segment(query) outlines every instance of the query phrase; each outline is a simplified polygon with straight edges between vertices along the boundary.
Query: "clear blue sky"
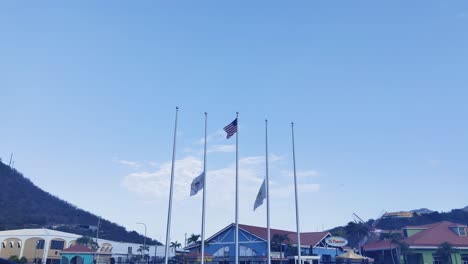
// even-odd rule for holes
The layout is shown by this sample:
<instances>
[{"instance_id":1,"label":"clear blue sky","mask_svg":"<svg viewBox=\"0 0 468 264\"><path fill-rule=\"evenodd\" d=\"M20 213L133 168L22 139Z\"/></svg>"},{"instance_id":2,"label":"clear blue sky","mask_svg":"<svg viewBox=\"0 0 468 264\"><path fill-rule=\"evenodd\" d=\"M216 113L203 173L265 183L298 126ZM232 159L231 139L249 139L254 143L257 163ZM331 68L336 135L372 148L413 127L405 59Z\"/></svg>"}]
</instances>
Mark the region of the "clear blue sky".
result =
<instances>
[{"instance_id":1,"label":"clear blue sky","mask_svg":"<svg viewBox=\"0 0 468 264\"><path fill-rule=\"evenodd\" d=\"M366 219L378 217L383 211L406 210L424 207L436 210L446 210L467 206L468 136L468 2L464 1L423 1L248 1L180 1L176 2L136 1L14 1L2 3L0 9L0 107L2 118L0 133L0 157L5 161L14 153L15 167L42 188L80 207L133 230L144 231L135 222L146 222L150 236L164 239L175 105L181 107L177 151L176 186L172 238L182 241L184 233L199 233L201 198L188 196L190 181L201 172L203 124L203 111L209 112L209 130L207 236L234 221L234 140L224 140L220 131L240 111L241 201L240 221L246 224L265 225L265 206L252 213L253 203L264 173L264 118L269 117L272 191L272 227L294 230L295 224L292 189L290 122L296 122L297 165L299 173L301 226L303 231L314 231L348 223L353 212Z\"/></svg>"}]
</instances>

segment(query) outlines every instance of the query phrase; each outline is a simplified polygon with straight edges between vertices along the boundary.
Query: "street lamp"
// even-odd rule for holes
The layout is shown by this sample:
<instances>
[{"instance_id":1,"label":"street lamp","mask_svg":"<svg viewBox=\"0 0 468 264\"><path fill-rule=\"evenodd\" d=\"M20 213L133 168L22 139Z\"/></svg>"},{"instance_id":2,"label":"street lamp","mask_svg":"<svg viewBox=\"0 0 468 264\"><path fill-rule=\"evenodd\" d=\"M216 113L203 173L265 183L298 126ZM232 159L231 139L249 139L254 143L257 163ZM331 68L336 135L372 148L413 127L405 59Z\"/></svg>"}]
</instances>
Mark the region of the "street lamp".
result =
<instances>
[{"instance_id":1,"label":"street lamp","mask_svg":"<svg viewBox=\"0 0 468 264\"><path fill-rule=\"evenodd\" d=\"M144 240L143 251L142 251L144 259L146 258L146 253L145 255L146 247L146 241L147 231L147 227L145 223L138 222L135 224L140 224L144 226L145 230Z\"/></svg>"}]
</instances>

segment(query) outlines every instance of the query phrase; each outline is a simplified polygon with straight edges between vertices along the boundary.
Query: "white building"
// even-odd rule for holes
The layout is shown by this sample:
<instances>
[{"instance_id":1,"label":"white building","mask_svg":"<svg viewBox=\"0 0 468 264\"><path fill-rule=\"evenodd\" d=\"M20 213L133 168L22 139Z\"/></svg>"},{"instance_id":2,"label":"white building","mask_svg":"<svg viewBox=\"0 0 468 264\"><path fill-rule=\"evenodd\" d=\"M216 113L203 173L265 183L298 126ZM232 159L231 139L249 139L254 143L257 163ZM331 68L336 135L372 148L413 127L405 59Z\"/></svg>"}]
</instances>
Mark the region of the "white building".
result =
<instances>
[{"instance_id":1,"label":"white building","mask_svg":"<svg viewBox=\"0 0 468 264\"><path fill-rule=\"evenodd\" d=\"M80 235L47 229L21 229L19 230L14 230L0 231L0 258L8 258L14 255L20 257L25 257L29 263L41 263L52 264L60 263L60 252L64 249L76 244L76 240L82 236ZM134 256L140 255L139 249L141 244L112 241L99 238L98 243L99 245L98 254L104 256L99 262L107 262L113 257L116 263L121 263ZM165 246L149 246L149 250L148 254L152 257L159 257L161 258L165 256ZM169 254L171 257L175 255L172 248Z\"/></svg>"}]
</instances>

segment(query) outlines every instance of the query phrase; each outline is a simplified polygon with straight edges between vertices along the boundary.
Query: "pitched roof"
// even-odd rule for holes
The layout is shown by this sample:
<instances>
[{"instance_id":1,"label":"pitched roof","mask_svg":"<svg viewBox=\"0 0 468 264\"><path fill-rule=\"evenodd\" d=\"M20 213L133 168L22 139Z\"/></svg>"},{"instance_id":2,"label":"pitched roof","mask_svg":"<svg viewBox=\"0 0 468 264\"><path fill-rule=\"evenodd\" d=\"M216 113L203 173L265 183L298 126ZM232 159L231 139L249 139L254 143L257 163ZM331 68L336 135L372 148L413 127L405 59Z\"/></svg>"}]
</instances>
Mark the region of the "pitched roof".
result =
<instances>
[{"instance_id":1,"label":"pitched roof","mask_svg":"<svg viewBox=\"0 0 468 264\"><path fill-rule=\"evenodd\" d=\"M301 245L315 246L319 243L326 237L329 235L329 232L323 231L325 232L306 232L300 233L301 239ZM267 241L267 228L262 227L254 226L239 224L239 228L241 228L246 231L251 233ZM270 229L271 235L272 236L276 234L280 235L284 235L284 234L288 235L289 241L292 244L297 244L297 233L295 232L283 230L275 229Z\"/></svg>"},{"instance_id":2,"label":"pitched roof","mask_svg":"<svg viewBox=\"0 0 468 264\"><path fill-rule=\"evenodd\" d=\"M411 247L415 248L422 247L438 247L441 243L446 242L451 244L456 247L468 247L468 236L460 236L450 229L453 227L465 227L467 226L445 221L427 225L407 227L405 228L424 229L423 230L403 240L405 242ZM367 244L363 246L364 250L369 251L390 249L396 247L388 240L382 240Z\"/></svg>"},{"instance_id":3,"label":"pitched roof","mask_svg":"<svg viewBox=\"0 0 468 264\"><path fill-rule=\"evenodd\" d=\"M26 229L10 230L0 231L0 236L36 236L43 237L48 236L61 237L78 238L81 236L80 235L69 233L54 230L43 228L37 228L35 229Z\"/></svg>"},{"instance_id":4,"label":"pitched roof","mask_svg":"<svg viewBox=\"0 0 468 264\"><path fill-rule=\"evenodd\" d=\"M322 232L306 232L300 233L301 237L301 245L315 246L321 242L325 238L332 235L329 232L326 231ZM239 228L256 236L266 241L267 239L267 228L249 225L239 224ZM297 233L291 231L276 229L272 229L271 227L270 231L272 236L276 234L281 235L287 234L291 244L297 244ZM236 225L232 223L219 231L207 239L205 241L209 241L230 228ZM193 243L184 249L188 249L200 246L200 244Z\"/></svg>"},{"instance_id":5,"label":"pitched roof","mask_svg":"<svg viewBox=\"0 0 468 264\"><path fill-rule=\"evenodd\" d=\"M449 228L459 226L465 226L447 221L443 221L432 226L428 228L405 239L405 240L409 245L414 247L421 246L432 246L437 247L444 242L448 242L454 246L463 247L468 247L468 236L459 236Z\"/></svg>"},{"instance_id":6,"label":"pitched roof","mask_svg":"<svg viewBox=\"0 0 468 264\"><path fill-rule=\"evenodd\" d=\"M79 253L93 253L96 252L92 250L85 246L78 244L77 244L63 250L62 252Z\"/></svg>"},{"instance_id":7,"label":"pitched roof","mask_svg":"<svg viewBox=\"0 0 468 264\"><path fill-rule=\"evenodd\" d=\"M387 250L391 248L395 248L395 245L392 245L390 240L380 240L378 241L377 241L363 245L364 252L365 251L370 251L383 250Z\"/></svg>"}]
</instances>

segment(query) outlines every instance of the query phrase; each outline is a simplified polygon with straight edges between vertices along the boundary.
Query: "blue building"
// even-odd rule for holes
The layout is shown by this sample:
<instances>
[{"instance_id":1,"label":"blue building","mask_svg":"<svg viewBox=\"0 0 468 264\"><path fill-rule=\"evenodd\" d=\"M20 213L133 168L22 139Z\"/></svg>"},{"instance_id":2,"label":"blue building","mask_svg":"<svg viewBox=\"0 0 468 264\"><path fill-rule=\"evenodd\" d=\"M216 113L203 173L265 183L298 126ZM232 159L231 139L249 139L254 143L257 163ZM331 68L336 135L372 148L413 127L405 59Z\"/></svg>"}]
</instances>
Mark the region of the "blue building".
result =
<instances>
[{"instance_id":1,"label":"blue building","mask_svg":"<svg viewBox=\"0 0 468 264\"><path fill-rule=\"evenodd\" d=\"M256 264L265 263L267 259L267 228L239 224L239 260L240 264ZM326 237L331 237L330 232L305 232L301 233L301 254L303 256L303 261L311 264L316 263L334 261L334 257L343 253L343 249L328 246L325 242ZM235 224L231 224L218 232L205 241L205 252L212 262L216 262L220 264L226 264L234 261L235 255L234 234L235 236ZM277 263L290 260L297 256L297 236L296 232L275 229L271 229L272 245L272 262ZM199 244L190 245L186 248L192 255L200 252L201 245ZM282 241L273 241L275 235L287 238Z\"/></svg>"}]
</instances>

